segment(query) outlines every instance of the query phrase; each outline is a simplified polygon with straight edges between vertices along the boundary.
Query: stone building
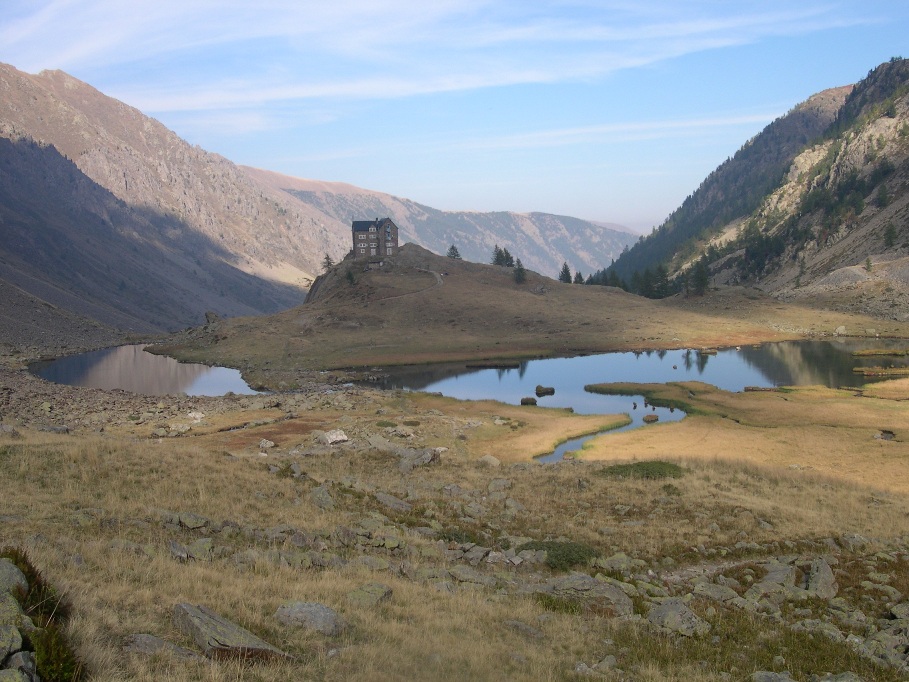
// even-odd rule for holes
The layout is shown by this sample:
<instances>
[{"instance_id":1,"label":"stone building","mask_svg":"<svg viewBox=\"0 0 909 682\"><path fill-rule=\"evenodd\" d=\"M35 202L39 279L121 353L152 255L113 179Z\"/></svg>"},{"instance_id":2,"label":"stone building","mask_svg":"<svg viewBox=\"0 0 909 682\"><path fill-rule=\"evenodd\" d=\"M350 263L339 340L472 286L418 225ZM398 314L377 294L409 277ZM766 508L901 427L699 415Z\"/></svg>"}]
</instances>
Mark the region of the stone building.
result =
<instances>
[{"instance_id":1,"label":"stone building","mask_svg":"<svg viewBox=\"0 0 909 682\"><path fill-rule=\"evenodd\" d=\"M352 221L353 254L354 258L371 257L380 257L394 255L398 252L398 228L390 218L381 219L377 218L373 221Z\"/></svg>"}]
</instances>

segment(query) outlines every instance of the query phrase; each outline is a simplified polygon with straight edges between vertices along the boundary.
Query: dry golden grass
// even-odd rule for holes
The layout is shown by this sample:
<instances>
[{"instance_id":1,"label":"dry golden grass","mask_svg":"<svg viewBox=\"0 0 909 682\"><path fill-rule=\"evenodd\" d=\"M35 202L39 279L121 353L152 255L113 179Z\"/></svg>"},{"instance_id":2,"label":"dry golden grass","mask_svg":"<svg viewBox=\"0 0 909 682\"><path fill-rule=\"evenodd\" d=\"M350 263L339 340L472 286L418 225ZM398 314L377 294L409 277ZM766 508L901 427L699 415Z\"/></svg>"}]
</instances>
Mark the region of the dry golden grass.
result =
<instances>
[{"instance_id":1,"label":"dry golden grass","mask_svg":"<svg viewBox=\"0 0 909 682\"><path fill-rule=\"evenodd\" d=\"M670 385L624 386L632 393L642 391L657 399L674 400L696 413L681 422L654 426L631 433L614 434L589 442L583 453L589 459L637 458L728 459L757 465L813 471L831 478L898 493L909 493L909 411L902 402L863 397L858 392L812 387L800 387L777 392L729 393L705 384L691 382ZM893 432L898 436L890 441L877 438L883 430ZM871 391L888 391L874 387Z\"/></svg>"}]
</instances>

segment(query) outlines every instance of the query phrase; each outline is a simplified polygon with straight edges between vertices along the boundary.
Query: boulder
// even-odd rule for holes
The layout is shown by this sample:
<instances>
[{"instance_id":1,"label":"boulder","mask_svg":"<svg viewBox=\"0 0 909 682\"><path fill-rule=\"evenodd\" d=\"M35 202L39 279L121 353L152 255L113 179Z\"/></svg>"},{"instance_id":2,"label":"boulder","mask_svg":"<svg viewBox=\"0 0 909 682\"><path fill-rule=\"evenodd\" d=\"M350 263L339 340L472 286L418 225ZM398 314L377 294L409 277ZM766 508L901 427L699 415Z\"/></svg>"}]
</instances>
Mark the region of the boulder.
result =
<instances>
[{"instance_id":1,"label":"boulder","mask_svg":"<svg viewBox=\"0 0 909 682\"><path fill-rule=\"evenodd\" d=\"M838 588L832 569L825 559L819 558L813 561L809 570L806 583L806 589L812 596L816 596L822 599L827 600L834 598L837 594Z\"/></svg>"},{"instance_id":2,"label":"boulder","mask_svg":"<svg viewBox=\"0 0 909 682\"><path fill-rule=\"evenodd\" d=\"M333 498L326 486L322 485L312 489L309 493L310 500L319 508L325 510L333 510L335 505Z\"/></svg>"},{"instance_id":3,"label":"boulder","mask_svg":"<svg viewBox=\"0 0 909 682\"><path fill-rule=\"evenodd\" d=\"M710 624L700 618L680 600L672 599L650 608L647 618L649 622L671 632L685 636L705 635L711 630Z\"/></svg>"},{"instance_id":4,"label":"boulder","mask_svg":"<svg viewBox=\"0 0 909 682\"><path fill-rule=\"evenodd\" d=\"M180 603L174 606L174 624L179 630L193 639L207 657L213 659L245 659L265 660L289 658L286 653L266 642L250 632L203 606Z\"/></svg>"},{"instance_id":5,"label":"boulder","mask_svg":"<svg viewBox=\"0 0 909 682\"><path fill-rule=\"evenodd\" d=\"M317 436L317 441L324 445L329 445L329 446L350 441L348 437L343 430L337 429L324 432L319 432Z\"/></svg>"},{"instance_id":6,"label":"boulder","mask_svg":"<svg viewBox=\"0 0 909 682\"><path fill-rule=\"evenodd\" d=\"M380 504L394 511L404 513L411 511L412 505L389 494L379 491L373 494L373 496Z\"/></svg>"},{"instance_id":7,"label":"boulder","mask_svg":"<svg viewBox=\"0 0 909 682\"><path fill-rule=\"evenodd\" d=\"M205 660L200 654L179 646L153 635L145 633L129 635L123 647L124 652L149 656L154 656L162 653L178 660L187 661Z\"/></svg>"},{"instance_id":8,"label":"boulder","mask_svg":"<svg viewBox=\"0 0 909 682\"><path fill-rule=\"evenodd\" d=\"M537 385L535 389L536 396L539 397L554 395L555 391L554 387L545 387L541 385Z\"/></svg>"},{"instance_id":9,"label":"boulder","mask_svg":"<svg viewBox=\"0 0 909 682\"><path fill-rule=\"evenodd\" d=\"M275 613L275 618L284 625L304 628L314 630L327 636L334 637L339 635L346 629L346 624L334 610L322 604L294 601L288 601L281 605Z\"/></svg>"},{"instance_id":10,"label":"boulder","mask_svg":"<svg viewBox=\"0 0 909 682\"><path fill-rule=\"evenodd\" d=\"M8 592L14 594L19 591L28 591L28 582L26 577L19 568L9 560L5 558L0 558L0 592Z\"/></svg>"},{"instance_id":11,"label":"boulder","mask_svg":"<svg viewBox=\"0 0 909 682\"><path fill-rule=\"evenodd\" d=\"M17 652L22 649L23 641L21 635L17 627L13 625L0 625L0 661L3 661L9 655Z\"/></svg>"},{"instance_id":12,"label":"boulder","mask_svg":"<svg viewBox=\"0 0 909 682\"><path fill-rule=\"evenodd\" d=\"M355 605L361 607L370 608L390 598L392 594L392 589L385 585L378 583L369 583L359 587L347 595L348 600Z\"/></svg>"},{"instance_id":13,"label":"boulder","mask_svg":"<svg viewBox=\"0 0 909 682\"><path fill-rule=\"evenodd\" d=\"M483 456L478 460L480 464L491 467L498 467L502 464L499 459L489 454Z\"/></svg>"},{"instance_id":14,"label":"boulder","mask_svg":"<svg viewBox=\"0 0 909 682\"><path fill-rule=\"evenodd\" d=\"M629 596L620 588L612 584L598 580L584 573L575 572L566 576L552 579L543 586L541 591L566 599L591 603L610 611L615 616L630 616L633 612L633 604Z\"/></svg>"},{"instance_id":15,"label":"boulder","mask_svg":"<svg viewBox=\"0 0 909 682\"><path fill-rule=\"evenodd\" d=\"M536 398L532 397L522 397L519 403L523 406L536 406L537 402Z\"/></svg>"}]
</instances>

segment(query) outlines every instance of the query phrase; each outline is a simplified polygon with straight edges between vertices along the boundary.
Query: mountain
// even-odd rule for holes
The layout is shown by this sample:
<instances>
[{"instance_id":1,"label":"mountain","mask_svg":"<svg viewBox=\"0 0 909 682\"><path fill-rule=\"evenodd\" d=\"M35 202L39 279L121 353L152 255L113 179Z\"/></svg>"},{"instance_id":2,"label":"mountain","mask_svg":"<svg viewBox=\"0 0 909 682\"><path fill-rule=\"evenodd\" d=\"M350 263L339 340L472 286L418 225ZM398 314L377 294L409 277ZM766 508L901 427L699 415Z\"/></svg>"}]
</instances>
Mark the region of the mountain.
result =
<instances>
[{"instance_id":1,"label":"mountain","mask_svg":"<svg viewBox=\"0 0 909 682\"><path fill-rule=\"evenodd\" d=\"M326 253L339 260L350 249L350 220L390 215L400 225L402 238L442 253L456 243L465 258L486 262L498 243L531 267L555 273L563 261L587 270L614 257L632 239L626 234L579 219L541 214L443 212L407 200L346 185L300 180L236 165L222 157L189 144L155 120L58 70L32 75L0 63L0 280L53 306L119 329L146 332L170 330L201 323L207 310L225 316L254 315L286 309L302 301Z\"/></svg>"},{"instance_id":2,"label":"mountain","mask_svg":"<svg viewBox=\"0 0 909 682\"><path fill-rule=\"evenodd\" d=\"M555 277L565 261L574 269L589 272L616 257L637 238L621 226L597 223L570 217L539 213L443 211L406 199L341 183L306 180L252 168L244 168L249 175L273 190L283 192L347 225L352 219L390 217L399 227L401 241L414 243L439 254L445 254L455 244L464 260L489 263L495 244L505 248L527 267Z\"/></svg>"},{"instance_id":3,"label":"mountain","mask_svg":"<svg viewBox=\"0 0 909 682\"><path fill-rule=\"evenodd\" d=\"M818 137L832 124L852 87L848 86L826 90L813 96L770 124L709 175L694 193L655 230L618 259L612 270L620 277L627 280L632 274L668 261L679 254L693 251L697 241L713 236L729 223L750 213L758 207L768 192L777 187L798 153L810 142Z\"/></svg>"},{"instance_id":4,"label":"mountain","mask_svg":"<svg viewBox=\"0 0 909 682\"><path fill-rule=\"evenodd\" d=\"M712 283L754 286L779 298L899 320L909 319L909 60L896 58L871 70L865 79L850 87L822 92L771 125L704 181L700 188L656 230L618 260L613 269L624 278L651 268L662 270L678 283L693 279L692 266L702 267ZM751 189L730 200L744 178L751 178ZM783 166L785 171L774 181L774 174ZM826 127L812 136L823 121ZM807 136L809 143L798 145Z\"/></svg>"},{"instance_id":5,"label":"mountain","mask_svg":"<svg viewBox=\"0 0 909 682\"><path fill-rule=\"evenodd\" d=\"M159 331L200 323L208 309L226 315L247 315L279 311L302 301L325 251L341 251L348 241L346 228L308 206L287 202L251 181L245 173L224 158L189 145L158 122L58 70L29 75L4 64L0 69L0 278L49 303L123 329Z\"/></svg>"}]
</instances>

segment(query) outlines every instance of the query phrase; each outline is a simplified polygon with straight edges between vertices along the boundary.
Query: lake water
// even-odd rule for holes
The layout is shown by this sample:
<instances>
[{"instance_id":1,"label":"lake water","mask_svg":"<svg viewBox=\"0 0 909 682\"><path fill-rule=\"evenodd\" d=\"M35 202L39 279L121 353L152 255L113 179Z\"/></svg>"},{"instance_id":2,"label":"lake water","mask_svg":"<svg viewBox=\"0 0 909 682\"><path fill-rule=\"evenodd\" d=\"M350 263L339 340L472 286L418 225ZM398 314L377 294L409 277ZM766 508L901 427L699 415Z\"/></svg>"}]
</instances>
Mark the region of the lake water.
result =
<instances>
[{"instance_id":1,"label":"lake water","mask_svg":"<svg viewBox=\"0 0 909 682\"><path fill-rule=\"evenodd\" d=\"M521 398L535 396L536 385L555 388L555 395L536 398L540 406L569 407L579 414L629 414L632 423L619 430L641 427L646 414L656 414L661 422L681 420L685 415L683 411L645 406L643 396L608 396L585 392L586 384L617 382L656 383L698 380L729 391L742 391L746 386L767 387L790 385L858 386L878 379L853 373L854 366L909 366L909 357L853 357L852 351L867 349L906 349L908 340L838 340L783 342L721 350L713 354L684 350L610 353L519 362L514 369L475 369L461 363L390 368L387 377L378 383L379 387L438 392L451 397L469 400L491 399L519 405ZM149 395L184 394L210 396L255 393L234 369L176 362L173 358L146 353L139 344L86 353L35 364L29 369L40 377L56 383L123 390ZM541 461L561 460L565 452L578 449L589 436L565 443Z\"/></svg>"},{"instance_id":2,"label":"lake water","mask_svg":"<svg viewBox=\"0 0 909 682\"><path fill-rule=\"evenodd\" d=\"M555 395L536 398L540 406L571 407L578 414L628 414L632 421L624 430L642 426L645 414L656 414L661 422L681 420L685 415L683 411L649 406L645 408L643 396L611 396L589 393L584 390L586 384L617 382L660 383L675 381L701 381L729 391L742 391L746 386L765 387L793 385L858 386L876 380L853 372L855 366L909 365L909 357L853 357L852 351L867 349L905 349L909 343L905 340L832 340L787 342L720 350L714 355L691 350L610 353L567 358L533 360L519 363L515 369L474 369L458 364L386 369L389 375L379 386L433 392L460 399L491 399L518 405L522 397L533 397L536 385L555 388ZM559 460L567 452L578 449L589 436L567 442L540 461Z\"/></svg>"},{"instance_id":3,"label":"lake water","mask_svg":"<svg viewBox=\"0 0 909 682\"><path fill-rule=\"evenodd\" d=\"M146 395L174 395L184 393L190 396L219 396L231 392L237 394L252 394L256 392L247 385L238 370L221 367L212 367L200 364L182 363L170 357L155 355L144 351L144 345L128 345L58 358L52 361L35 363L29 368L33 373L49 381L56 383L106 389L119 389Z\"/></svg>"}]
</instances>

